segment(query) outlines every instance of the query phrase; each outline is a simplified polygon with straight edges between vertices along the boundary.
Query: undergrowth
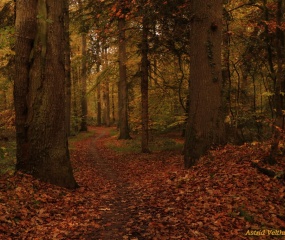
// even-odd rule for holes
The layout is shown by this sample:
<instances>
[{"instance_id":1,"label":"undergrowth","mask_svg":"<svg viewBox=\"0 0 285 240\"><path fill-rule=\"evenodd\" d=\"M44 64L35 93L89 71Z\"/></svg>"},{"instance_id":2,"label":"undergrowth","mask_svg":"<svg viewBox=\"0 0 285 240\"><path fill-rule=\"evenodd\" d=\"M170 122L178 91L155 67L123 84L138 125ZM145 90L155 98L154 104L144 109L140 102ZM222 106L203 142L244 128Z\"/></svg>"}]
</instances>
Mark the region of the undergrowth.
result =
<instances>
[{"instance_id":1,"label":"undergrowth","mask_svg":"<svg viewBox=\"0 0 285 240\"><path fill-rule=\"evenodd\" d=\"M0 141L0 175L2 175L8 173L8 174L12 174L15 172L16 154L16 143L14 140L10 140L8 141Z\"/></svg>"},{"instance_id":2,"label":"undergrowth","mask_svg":"<svg viewBox=\"0 0 285 240\"><path fill-rule=\"evenodd\" d=\"M136 136L132 139L126 140L118 140L110 141L108 145L109 148L117 152L122 153L137 153L141 152L141 138ZM163 138L158 136L149 141L149 148L151 152L170 151L178 150L182 150L183 146L183 144L173 139L169 138Z\"/></svg>"}]
</instances>

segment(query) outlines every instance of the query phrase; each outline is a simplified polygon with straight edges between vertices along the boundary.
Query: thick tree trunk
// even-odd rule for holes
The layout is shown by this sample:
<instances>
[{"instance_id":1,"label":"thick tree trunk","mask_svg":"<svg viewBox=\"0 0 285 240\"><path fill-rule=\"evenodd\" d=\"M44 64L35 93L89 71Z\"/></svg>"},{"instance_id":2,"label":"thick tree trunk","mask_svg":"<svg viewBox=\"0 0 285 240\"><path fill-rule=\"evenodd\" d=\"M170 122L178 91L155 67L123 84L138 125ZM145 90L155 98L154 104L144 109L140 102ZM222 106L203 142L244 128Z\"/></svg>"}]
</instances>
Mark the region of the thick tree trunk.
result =
<instances>
[{"instance_id":1,"label":"thick tree trunk","mask_svg":"<svg viewBox=\"0 0 285 240\"><path fill-rule=\"evenodd\" d=\"M192 3L192 10L194 14L194 18L192 22L191 35L191 55L190 78L190 94L189 115L186 132L184 152L184 163L186 168L190 167L214 145L222 143L224 138L224 130L223 121L221 113L221 89L222 83L221 68L222 16L222 0L215 1L209 0L200 1L194 0Z\"/></svg>"},{"instance_id":2,"label":"thick tree trunk","mask_svg":"<svg viewBox=\"0 0 285 240\"><path fill-rule=\"evenodd\" d=\"M83 7L82 0L77 1L79 5L79 9L81 12L81 55L81 83L81 94L80 98L81 110L81 114L80 131L87 131L87 80L87 35L86 28L84 20L84 12Z\"/></svg>"},{"instance_id":3,"label":"thick tree trunk","mask_svg":"<svg viewBox=\"0 0 285 240\"><path fill-rule=\"evenodd\" d=\"M128 118L128 99L127 82L127 78L126 59L127 61L126 52L125 26L126 24L125 18L119 18L118 20L119 38L119 73L118 94L118 101L119 129L119 139L129 139L131 138L129 133Z\"/></svg>"},{"instance_id":4,"label":"thick tree trunk","mask_svg":"<svg viewBox=\"0 0 285 240\"><path fill-rule=\"evenodd\" d=\"M69 0L64 0L64 13L65 33L65 59L66 87L66 108L65 106L66 114L66 127L67 135L70 136L71 132L71 72L70 47L70 43L69 24Z\"/></svg>"},{"instance_id":5,"label":"thick tree trunk","mask_svg":"<svg viewBox=\"0 0 285 240\"><path fill-rule=\"evenodd\" d=\"M69 158L65 118L65 60L61 50L64 49L64 2L55 0L33 0L29 1L19 0L16 3L16 28L17 36L15 46L15 64L16 68L14 92L16 116L17 148L17 160L16 169L28 173L39 179L50 183L69 188L75 188L77 185L74 179Z\"/></svg>"},{"instance_id":6,"label":"thick tree trunk","mask_svg":"<svg viewBox=\"0 0 285 240\"><path fill-rule=\"evenodd\" d=\"M141 149L143 153L148 153L150 152L148 144L149 138L149 130L148 125L149 121L148 110L148 80L149 76L148 65L148 24L147 18L145 15L143 18L143 22L141 50L141 82L141 117L142 123L141 144Z\"/></svg>"}]
</instances>

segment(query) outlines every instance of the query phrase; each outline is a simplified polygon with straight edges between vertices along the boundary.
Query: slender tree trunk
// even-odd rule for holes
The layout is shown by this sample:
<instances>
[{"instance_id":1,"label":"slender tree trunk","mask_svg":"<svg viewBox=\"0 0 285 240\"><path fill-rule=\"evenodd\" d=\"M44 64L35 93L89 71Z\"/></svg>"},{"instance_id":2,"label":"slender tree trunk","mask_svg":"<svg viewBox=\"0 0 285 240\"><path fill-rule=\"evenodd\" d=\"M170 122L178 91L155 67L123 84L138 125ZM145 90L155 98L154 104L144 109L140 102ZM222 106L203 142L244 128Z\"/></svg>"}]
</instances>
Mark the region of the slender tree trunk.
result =
<instances>
[{"instance_id":1,"label":"slender tree trunk","mask_svg":"<svg viewBox=\"0 0 285 240\"><path fill-rule=\"evenodd\" d=\"M110 92L109 83L108 80L105 84L105 93L106 109L106 126L109 127L110 127L111 123L110 122Z\"/></svg>"},{"instance_id":2,"label":"slender tree trunk","mask_svg":"<svg viewBox=\"0 0 285 240\"><path fill-rule=\"evenodd\" d=\"M97 126L101 126L102 124L102 117L101 112L102 114L101 101L101 84L98 79L97 82L98 80L97 85L97 95L96 93L97 99ZM100 70L100 64L101 63L97 62L96 70L98 74Z\"/></svg>"},{"instance_id":3,"label":"slender tree trunk","mask_svg":"<svg viewBox=\"0 0 285 240\"><path fill-rule=\"evenodd\" d=\"M79 120L80 116L78 106L79 105L78 102L79 98L78 94L79 84L79 80L78 75L79 77L78 70L79 72L78 68L76 68L72 71L74 72L72 79L72 100L72 113L73 117L72 124L72 131L74 131L74 135L75 134L79 132Z\"/></svg>"},{"instance_id":4,"label":"slender tree trunk","mask_svg":"<svg viewBox=\"0 0 285 240\"><path fill-rule=\"evenodd\" d=\"M112 123L115 123L116 122L115 111L115 98L114 94L115 96L114 89L114 85L112 85L111 88L111 95L112 105L111 103L112 107L112 112L111 110L112 114L112 118L111 116L112 120Z\"/></svg>"},{"instance_id":5,"label":"slender tree trunk","mask_svg":"<svg viewBox=\"0 0 285 240\"><path fill-rule=\"evenodd\" d=\"M126 22L124 17L118 19L119 39L119 73L118 94L118 104L119 126L119 139L129 139L131 138L129 133L128 118L128 101L127 80L127 73L126 62L127 58L126 53L126 45L125 32Z\"/></svg>"},{"instance_id":6,"label":"slender tree trunk","mask_svg":"<svg viewBox=\"0 0 285 240\"><path fill-rule=\"evenodd\" d=\"M217 1L207 0L202 1L192 0L192 10L195 16L191 24L191 55L190 78L190 92L189 115L186 132L184 151L184 164L186 168L190 167L214 145L223 142L224 138L224 130L223 121L221 113L221 91L222 83L221 68L222 16L222 0Z\"/></svg>"},{"instance_id":7,"label":"slender tree trunk","mask_svg":"<svg viewBox=\"0 0 285 240\"><path fill-rule=\"evenodd\" d=\"M65 113L65 99L66 95L65 88L65 59L61 49L65 49L64 32L64 2L55 0L32 0L28 1L22 0L16 0L16 29L17 35L15 46L15 65L16 69L14 91L16 118L17 148L17 160L16 169L28 173L41 180L64 187L71 188L75 188L77 185L74 179L70 162L66 130Z\"/></svg>"},{"instance_id":8,"label":"slender tree trunk","mask_svg":"<svg viewBox=\"0 0 285 240\"><path fill-rule=\"evenodd\" d=\"M149 76L148 65L149 67L148 58L148 21L146 16L143 16L142 34L141 53L141 107L141 119L142 123L141 144L141 149L143 153L148 153L150 152L148 144L149 138L149 131L148 124L149 120L148 111L148 82Z\"/></svg>"}]
</instances>

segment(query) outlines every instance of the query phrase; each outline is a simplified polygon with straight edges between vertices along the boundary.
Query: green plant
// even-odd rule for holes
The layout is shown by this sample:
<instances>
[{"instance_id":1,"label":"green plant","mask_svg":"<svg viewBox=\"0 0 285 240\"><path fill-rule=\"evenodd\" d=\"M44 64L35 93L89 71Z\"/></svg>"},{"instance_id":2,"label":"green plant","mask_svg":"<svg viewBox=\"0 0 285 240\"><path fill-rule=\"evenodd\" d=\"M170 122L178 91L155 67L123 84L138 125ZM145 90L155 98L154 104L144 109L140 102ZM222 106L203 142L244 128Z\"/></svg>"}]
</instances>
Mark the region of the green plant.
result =
<instances>
[{"instance_id":1,"label":"green plant","mask_svg":"<svg viewBox=\"0 0 285 240\"><path fill-rule=\"evenodd\" d=\"M9 174L13 174L15 170L16 149L16 145L15 141L9 141L2 144L4 146L0 147L0 175L8 173Z\"/></svg>"}]
</instances>

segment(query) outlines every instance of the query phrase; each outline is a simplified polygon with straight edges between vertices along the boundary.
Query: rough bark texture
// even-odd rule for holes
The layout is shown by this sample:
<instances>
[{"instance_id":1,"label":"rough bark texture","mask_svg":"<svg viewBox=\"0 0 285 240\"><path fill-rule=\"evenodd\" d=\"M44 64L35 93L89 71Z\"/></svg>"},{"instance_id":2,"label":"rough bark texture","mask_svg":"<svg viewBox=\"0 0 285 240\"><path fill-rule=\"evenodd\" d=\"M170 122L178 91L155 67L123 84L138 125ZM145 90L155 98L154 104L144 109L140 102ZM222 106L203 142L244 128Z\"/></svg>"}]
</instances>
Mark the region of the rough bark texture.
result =
<instances>
[{"instance_id":1,"label":"rough bark texture","mask_svg":"<svg viewBox=\"0 0 285 240\"><path fill-rule=\"evenodd\" d=\"M80 28L81 34L81 83L81 93L80 100L81 108L80 131L87 131L87 29L85 25L83 0L79 0L78 2L79 10L82 14L81 19L81 30Z\"/></svg>"},{"instance_id":2,"label":"rough bark texture","mask_svg":"<svg viewBox=\"0 0 285 240\"><path fill-rule=\"evenodd\" d=\"M272 164L277 164L276 158L280 149L278 147L284 133L285 124L284 111L284 100L285 84L284 71L282 66L284 65L284 35L280 28L276 28L276 54L277 66L275 83L274 90L275 94L274 95L274 102L276 115L273 127L274 127L273 132L271 147L270 156L265 160ZM279 27L281 26L283 19L283 0L277 0L277 8L276 21Z\"/></svg>"},{"instance_id":3,"label":"rough bark texture","mask_svg":"<svg viewBox=\"0 0 285 240\"><path fill-rule=\"evenodd\" d=\"M105 108L105 124L108 128L110 125L110 94L109 79L110 78L106 77L104 85L104 91L103 96ZM107 56L108 52L108 48L106 47L104 47L103 52L104 60L103 58L104 64L104 68L107 68L108 66L108 60Z\"/></svg>"},{"instance_id":4,"label":"rough bark texture","mask_svg":"<svg viewBox=\"0 0 285 240\"><path fill-rule=\"evenodd\" d=\"M110 127L111 123L110 114L110 88L109 81L111 80L107 79L106 78L105 89L105 93L106 109L106 126L109 127ZM105 47L105 64L107 68L108 66L109 65L107 55L108 57L108 49L109 48Z\"/></svg>"},{"instance_id":5,"label":"rough bark texture","mask_svg":"<svg viewBox=\"0 0 285 240\"><path fill-rule=\"evenodd\" d=\"M145 15L143 18L143 22L141 52L142 56L141 63L141 108L142 106L141 113L142 126L141 143L141 148L142 152L146 153L150 152L148 144L149 138L149 130L148 125L149 121L148 110L148 79L149 75L148 66L148 23L147 18Z\"/></svg>"},{"instance_id":6,"label":"rough bark texture","mask_svg":"<svg viewBox=\"0 0 285 240\"><path fill-rule=\"evenodd\" d=\"M221 112L221 88L222 84L221 69L221 47L222 37L221 33L222 27L222 0L204 0L202 1L194 0L192 3L193 19L191 29L191 55L190 78L190 93L189 116L187 126L184 153L184 162L186 168L190 167L214 145L222 142L224 138L224 130Z\"/></svg>"},{"instance_id":7,"label":"rough bark texture","mask_svg":"<svg viewBox=\"0 0 285 240\"><path fill-rule=\"evenodd\" d=\"M86 52L87 44L86 33L82 33L82 59L81 86L81 105L82 111L81 122L81 126L80 131L87 131L87 74L86 63L87 65L86 58Z\"/></svg>"},{"instance_id":8,"label":"rough bark texture","mask_svg":"<svg viewBox=\"0 0 285 240\"><path fill-rule=\"evenodd\" d=\"M65 60L61 50L64 49L64 5L63 1L51 0L33 0L29 1L21 0L16 1L16 32L17 36L15 46L16 55L15 60L16 71L14 92L16 116L17 148L17 160L16 169L31 174L35 177L50 183L69 188L75 188L77 185L74 179L69 158L65 118Z\"/></svg>"},{"instance_id":9,"label":"rough bark texture","mask_svg":"<svg viewBox=\"0 0 285 240\"><path fill-rule=\"evenodd\" d=\"M97 104L97 126L101 126L102 124L102 120L101 111L102 113L101 106L101 85L99 81L97 84L97 92L96 96Z\"/></svg>"},{"instance_id":10,"label":"rough bark texture","mask_svg":"<svg viewBox=\"0 0 285 240\"><path fill-rule=\"evenodd\" d=\"M67 135L70 136L71 134L71 73L70 46L70 42L69 23L69 0L65 0L64 3L64 9L65 37L65 64L66 84L66 108L65 106L66 114L66 127Z\"/></svg>"},{"instance_id":11,"label":"rough bark texture","mask_svg":"<svg viewBox=\"0 0 285 240\"><path fill-rule=\"evenodd\" d=\"M126 54L126 50L125 29L125 24L126 26L125 17L124 19L123 17L118 19L119 37L119 73L118 94L118 101L119 129L120 133L118 138L121 139L129 139L131 138L129 133L128 118L128 102L127 79L126 58L127 60Z\"/></svg>"}]
</instances>

